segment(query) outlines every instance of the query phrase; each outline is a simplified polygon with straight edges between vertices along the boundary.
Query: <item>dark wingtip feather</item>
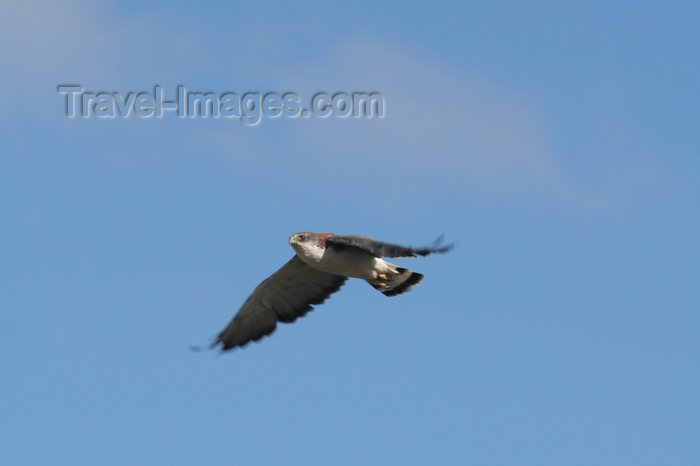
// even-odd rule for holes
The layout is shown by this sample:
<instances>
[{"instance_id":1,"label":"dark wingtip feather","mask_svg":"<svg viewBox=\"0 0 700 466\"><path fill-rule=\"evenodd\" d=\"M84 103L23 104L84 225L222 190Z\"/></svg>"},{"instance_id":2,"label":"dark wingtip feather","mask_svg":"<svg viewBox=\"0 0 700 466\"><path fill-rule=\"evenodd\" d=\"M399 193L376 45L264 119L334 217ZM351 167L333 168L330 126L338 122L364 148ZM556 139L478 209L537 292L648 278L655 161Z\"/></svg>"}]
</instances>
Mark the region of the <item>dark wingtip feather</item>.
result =
<instances>
[{"instance_id":1,"label":"dark wingtip feather","mask_svg":"<svg viewBox=\"0 0 700 466\"><path fill-rule=\"evenodd\" d=\"M225 343L218 337L211 342L207 345L190 345L189 347L192 352L202 352L211 351L215 349L221 345L222 346L221 350L230 349L225 347Z\"/></svg>"},{"instance_id":2,"label":"dark wingtip feather","mask_svg":"<svg viewBox=\"0 0 700 466\"><path fill-rule=\"evenodd\" d=\"M414 250L415 253L423 256L427 256L431 254L438 253L445 253L450 251L456 247L454 243L447 244L441 246L444 240L444 234L442 234L428 246L424 248L420 249Z\"/></svg>"}]
</instances>

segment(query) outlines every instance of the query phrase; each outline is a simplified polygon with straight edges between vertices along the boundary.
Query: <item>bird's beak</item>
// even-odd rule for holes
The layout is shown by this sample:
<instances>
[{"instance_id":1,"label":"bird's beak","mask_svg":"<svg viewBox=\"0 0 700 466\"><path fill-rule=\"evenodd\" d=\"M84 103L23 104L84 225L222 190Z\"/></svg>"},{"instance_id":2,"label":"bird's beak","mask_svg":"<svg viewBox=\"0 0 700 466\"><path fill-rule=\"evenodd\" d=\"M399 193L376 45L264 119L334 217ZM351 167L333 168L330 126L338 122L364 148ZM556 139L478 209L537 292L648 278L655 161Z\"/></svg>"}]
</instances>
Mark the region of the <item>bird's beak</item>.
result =
<instances>
[{"instance_id":1,"label":"bird's beak","mask_svg":"<svg viewBox=\"0 0 700 466\"><path fill-rule=\"evenodd\" d=\"M289 240L289 244L292 245L296 243L297 241L296 242L296 238L293 234L292 236L290 236Z\"/></svg>"}]
</instances>

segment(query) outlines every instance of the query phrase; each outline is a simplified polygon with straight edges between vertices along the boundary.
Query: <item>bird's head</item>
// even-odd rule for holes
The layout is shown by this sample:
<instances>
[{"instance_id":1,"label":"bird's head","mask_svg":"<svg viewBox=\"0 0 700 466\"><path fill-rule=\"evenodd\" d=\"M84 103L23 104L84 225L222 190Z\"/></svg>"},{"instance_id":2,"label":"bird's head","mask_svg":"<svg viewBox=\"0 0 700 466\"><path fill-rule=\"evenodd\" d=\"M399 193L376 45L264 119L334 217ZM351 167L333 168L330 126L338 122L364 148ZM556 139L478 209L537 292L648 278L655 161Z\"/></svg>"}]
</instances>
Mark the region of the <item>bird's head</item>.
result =
<instances>
[{"instance_id":1,"label":"bird's head","mask_svg":"<svg viewBox=\"0 0 700 466\"><path fill-rule=\"evenodd\" d=\"M306 231L300 232L295 233L290 236L289 241L290 245L294 246L296 244L307 244L305 243L311 244L318 241L318 237L317 239L317 234L311 232Z\"/></svg>"},{"instance_id":2,"label":"bird's head","mask_svg":"<svg viewBox=\"0 0 700 466\"><path fill-rule=\"evenodd\" d=\"M306 231L292 234L289 239L289 243L298 255L303 258L307 258L312 256L316 256L319 248L319 239L318 234Z\"/></svg>"}]
</instances>

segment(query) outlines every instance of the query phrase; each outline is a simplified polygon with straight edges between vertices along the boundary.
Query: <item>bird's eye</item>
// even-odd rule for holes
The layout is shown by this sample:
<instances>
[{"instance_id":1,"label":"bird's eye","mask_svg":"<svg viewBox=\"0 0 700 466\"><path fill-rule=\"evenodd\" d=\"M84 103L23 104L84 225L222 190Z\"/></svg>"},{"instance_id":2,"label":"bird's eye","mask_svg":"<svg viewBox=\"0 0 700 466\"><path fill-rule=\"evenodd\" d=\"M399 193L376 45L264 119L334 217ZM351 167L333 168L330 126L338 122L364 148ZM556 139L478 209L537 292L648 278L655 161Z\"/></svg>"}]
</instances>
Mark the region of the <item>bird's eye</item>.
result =
<instances>
[{"instance_id":1,"label":"bird's eye","mask_svg":"<svg viewBox=\"0 0 700 466\"><path fill-rule=\"evenodd\" d=\"M298 237L299 240L301 241L305 241L306 239L306 235L300 234Z\"/></svg>"}]
</instances>

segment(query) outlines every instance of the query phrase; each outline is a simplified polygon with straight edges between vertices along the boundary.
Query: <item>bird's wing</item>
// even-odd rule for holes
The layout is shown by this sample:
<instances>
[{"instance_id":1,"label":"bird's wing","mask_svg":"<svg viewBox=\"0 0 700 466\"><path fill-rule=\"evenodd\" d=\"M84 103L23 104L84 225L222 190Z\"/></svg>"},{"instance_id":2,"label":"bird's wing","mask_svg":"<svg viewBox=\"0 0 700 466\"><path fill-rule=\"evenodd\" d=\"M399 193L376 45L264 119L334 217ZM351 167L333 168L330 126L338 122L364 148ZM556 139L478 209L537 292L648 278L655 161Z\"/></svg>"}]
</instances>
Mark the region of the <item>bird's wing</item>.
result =
<instances>
[{"instance_id":1,"label":"bird's wing","mask_svg":"<svg viewBox=\"0 0 700 466\"><path fill-rule=\"evenodd\" d=\"M334 235L326 238L326 247L331 247L336 250L340 251L346 248L354 248L362 250L371 254L378 258L385 257L414 257L417 255L426 256L433 253L445 253L453 248L452 244L440 246L443 240L442 236L437 239L432 245L420 248L416 248L403 246L382 242L366 236L348 235Z\"/></svg>"},{"instance_id":2,"label":"bird's wing","mask_svg":"<svg viewBox=\"0 0 700 466\"><path fill-rule=\"evenodd\" d=\"M328 273L312 268L295 255L291 260L259 285L245 302L231 322L218 336L211 346L215 347L221 344L224 351L258 340L274 331L277 322L292 322L312 309L312 305L321 304L342 286L348 277Z\"/></svg>"}]
</instances>

